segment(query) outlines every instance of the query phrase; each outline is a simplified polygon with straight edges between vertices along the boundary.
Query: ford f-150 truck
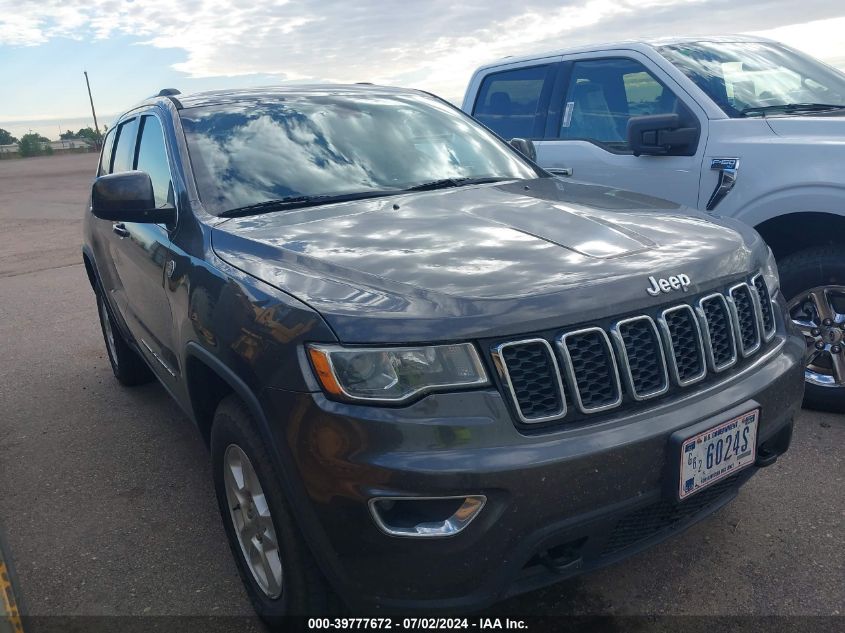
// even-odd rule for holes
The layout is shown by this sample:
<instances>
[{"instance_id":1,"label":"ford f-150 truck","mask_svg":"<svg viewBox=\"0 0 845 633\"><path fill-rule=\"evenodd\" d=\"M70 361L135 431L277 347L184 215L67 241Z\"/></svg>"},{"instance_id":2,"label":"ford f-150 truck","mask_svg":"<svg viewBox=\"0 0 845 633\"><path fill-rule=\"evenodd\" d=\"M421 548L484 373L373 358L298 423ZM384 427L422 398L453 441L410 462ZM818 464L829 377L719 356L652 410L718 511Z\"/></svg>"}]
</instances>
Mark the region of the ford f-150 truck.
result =
<instances>
[{"instance_id":1,"label":"ford f-150 truck","mask_svg":"<svg viewBox=\"0 0 845 633\"><path fill-rule=\"evenodd\" d=\"M808 349L806 371L806 404L819 408L845 412L845 74L779 43L743 35L593 45L519 58L507 58L479 68L471 78L462 108L504 138L533 140L538 163L561 178L593 182L665 198L691 207L740 220L756 228L775 252L792 319L804 334Z\"/></svg>"},{"instance_id":2,"label":"ford f-150 truck","mask_svg":"<svg viewBox=\"0 0 845 633\"><path fill-rule=\"evenodd\" d=\"M258 612L269 619L290 613L324 615L341 600L360 612L465 610L616 561L689 526L732 499L743 482L787 450L802 396L804 343L788 318L772 253L754 229L641 194L557 180L454 106L425 93L373 86L300 86L180 95L168 90L123 114L107 136L85 219L83 253L114 375L126 386L157 378L199 428L210 447L212 472L222 519L245 586ZM714 544L700 544L700 564L718 566ZM174 521L192 519L174 508Z\"/></svg>"}]
</instances>

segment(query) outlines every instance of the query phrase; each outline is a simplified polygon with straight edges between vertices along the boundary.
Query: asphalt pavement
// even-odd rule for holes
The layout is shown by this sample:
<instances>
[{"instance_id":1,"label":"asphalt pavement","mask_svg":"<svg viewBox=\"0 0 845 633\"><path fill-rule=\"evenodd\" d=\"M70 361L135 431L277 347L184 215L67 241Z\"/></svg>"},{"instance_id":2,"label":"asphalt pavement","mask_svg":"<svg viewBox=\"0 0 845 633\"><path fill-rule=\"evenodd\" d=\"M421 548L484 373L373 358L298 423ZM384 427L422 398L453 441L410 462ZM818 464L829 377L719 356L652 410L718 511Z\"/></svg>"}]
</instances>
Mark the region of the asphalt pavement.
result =
<instances>
[{"instance_id":1,"label":"asphalt pavement","mask_svg":"<svg viewBox=\"0 0 845 633\"><path fill-rule=\"evenodd\" d=\"M28 616L236 616L253 614L230 556L213 495L207 450L198 434L158 384L126 389L113 379L98 324L94 300L81 261L81 220L97 156L88 154L0 161L0 517ZM797 420L792 449L773 466L759 473L726 508L679 536L622 563L497 605L492 613L519 615L845 615L845 416L804 411Z\"/></svg>"}]
</instances>

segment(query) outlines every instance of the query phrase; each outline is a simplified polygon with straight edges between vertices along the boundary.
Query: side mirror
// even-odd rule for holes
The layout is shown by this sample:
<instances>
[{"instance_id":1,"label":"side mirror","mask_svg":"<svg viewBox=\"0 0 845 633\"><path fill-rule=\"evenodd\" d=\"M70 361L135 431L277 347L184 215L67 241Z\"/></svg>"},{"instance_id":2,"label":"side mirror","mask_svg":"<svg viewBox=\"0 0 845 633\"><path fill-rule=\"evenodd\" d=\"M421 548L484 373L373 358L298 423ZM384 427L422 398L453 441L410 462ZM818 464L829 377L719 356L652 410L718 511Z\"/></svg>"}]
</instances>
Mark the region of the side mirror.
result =
<instances>
[{"instance_id":1,"label":"side mirror","mask_svg":"<svg viewBox=\"0 0 845 633\"><path fill-rule=\"evenodd\" d=\"M537 158L536 149L532 141L521 138L514 138L509 141L510 145L532 161L535 162Z\"/></svg>"},{"instance_id":2,"label":"side mirror","mask_svg":"<svg viewBox=\"0 0 845 633\"><path fill-rule=\"evenodd\" d=\"M93 184L91 208L93 214L100 219L122 222L173 224L176 219L176 209L171 206L156 208L154 194L150 176L144 171L129 171L97 177Z\"/></svg>"},{"instance_id":3,"label":"side mirror","mask_svg":"<svg viewBox=\"0 0 845 633\"><path fill-rule=\"evenodd\" d=\"M634 156L647 155L694 155L699 134L699 130L694 127L681 127L680 115L674 114L665 114L637 116L629 118L627 126L627 139Z\"/></svg>"}]
</instances>

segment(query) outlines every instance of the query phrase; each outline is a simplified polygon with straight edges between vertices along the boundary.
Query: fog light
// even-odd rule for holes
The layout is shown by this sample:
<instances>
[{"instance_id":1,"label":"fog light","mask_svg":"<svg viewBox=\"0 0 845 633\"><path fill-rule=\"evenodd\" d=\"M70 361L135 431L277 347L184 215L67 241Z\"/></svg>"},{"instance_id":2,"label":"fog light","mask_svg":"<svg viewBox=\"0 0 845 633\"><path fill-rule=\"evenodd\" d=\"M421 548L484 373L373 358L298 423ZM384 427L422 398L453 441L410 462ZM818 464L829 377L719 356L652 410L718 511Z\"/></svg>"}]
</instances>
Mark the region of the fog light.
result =
<instances>
[{"instance_id":1,"label":"fog light","mask_svg":"<svg viewBox=\"0 0 845 633\"><path fill-rule=\"evenodd\" d=\"M447 497L384 497L374 498L369 501L370 510L377 525L384 533L393 536L416 537L445 537L454 535L462 531L478 515L487 500L484 495Z\"/></svg>"}]
</instances>

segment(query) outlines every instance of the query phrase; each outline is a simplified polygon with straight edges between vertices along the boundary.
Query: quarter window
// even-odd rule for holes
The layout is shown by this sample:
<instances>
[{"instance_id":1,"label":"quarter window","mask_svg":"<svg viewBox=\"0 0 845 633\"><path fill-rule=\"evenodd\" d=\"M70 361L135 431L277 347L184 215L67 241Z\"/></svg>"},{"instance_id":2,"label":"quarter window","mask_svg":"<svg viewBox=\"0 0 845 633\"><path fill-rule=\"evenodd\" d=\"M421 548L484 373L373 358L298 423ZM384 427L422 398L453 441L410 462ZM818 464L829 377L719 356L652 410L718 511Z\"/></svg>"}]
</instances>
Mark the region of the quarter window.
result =
<instances>
[{"instance_id":1,"label":"quarter window","mask_svg":"<svg viewBox=\"0 0 845 633\"><path fill-rule=\"evenodd\" d=\"M629 150L627 139L627 122L633 116L679 113L683 119L692 118L691 114L671 90L662 84L641 63L628 59L582 60L574 63L562 113L559 138L563 139L592 141L613 151L625 152Z\"/></svg>"},{"instance_id":2,"label":"quarter window","mask_svg":"<svg viewBox=\"0 0 845 633\"><path fill-rule=\"evenodd\" d=\"M152 182L156 207L161 207L169 203L173 204L173 194L167 152L161 125L155 116L149 115L143 117L141 133L138 148L136 168L149 174Z\"/></svg>"},{"instance_id":3,"label":"quarter window","mask_svg":"<svg viewBox=\"0 0 845 633\"><path fill-rule=\"evenodd\" d=\"M485 77L481 85L473 113L475 118L506 139L517 137L531 138L534 134L535 123L542 92L549 74L549 65L527 67L491 74Z\"/></svg>"},{"instance_id":4,"label":"quarter window","mask_svg":"<svg viewBox=\"0 0 845 633\"><path fill-rule=\"evenodd\" d=\"M113 153L113 165L110 173L117 173L131 170L133 165L138 122L137 118L134 118L122 123L118 126L116 146Z\"/></svg>"},{"instance_id":5,"label":"quarter window","mask_svg":"<svg viewBox=\"0 0 845 633\"><path fill-rule=\"evenodd\" d=\"M111 162L114 136L114 128L109 130L104 140L99 164L98 175L102 175L110 173Z\"/></svg>"}]
</instances>

